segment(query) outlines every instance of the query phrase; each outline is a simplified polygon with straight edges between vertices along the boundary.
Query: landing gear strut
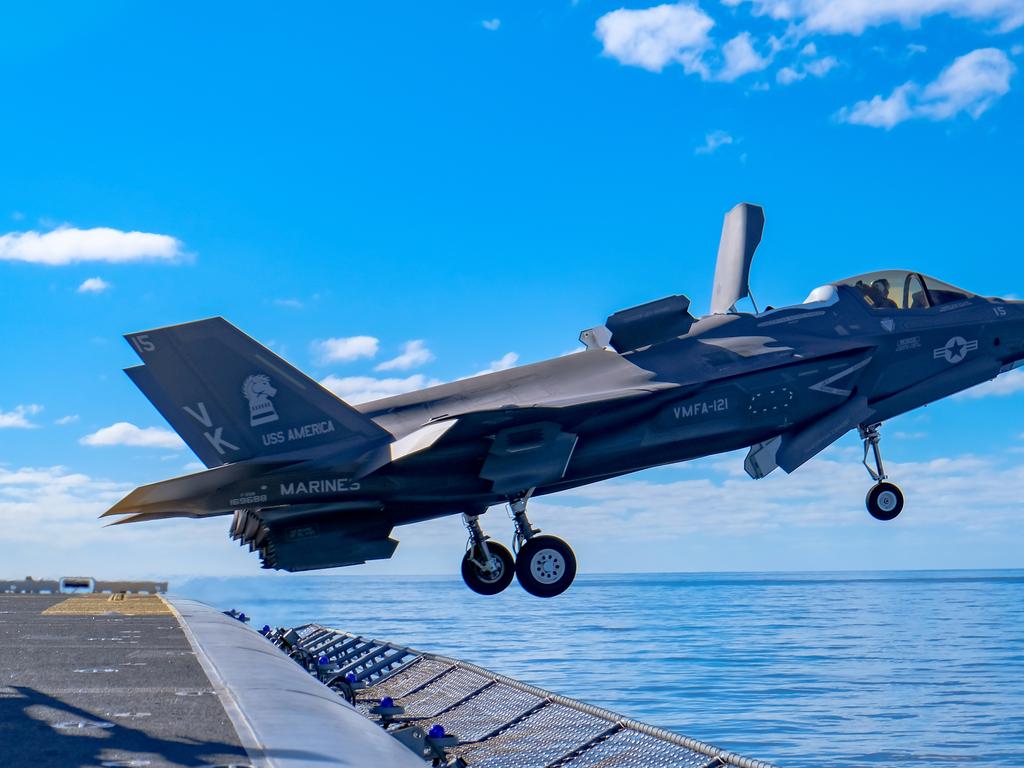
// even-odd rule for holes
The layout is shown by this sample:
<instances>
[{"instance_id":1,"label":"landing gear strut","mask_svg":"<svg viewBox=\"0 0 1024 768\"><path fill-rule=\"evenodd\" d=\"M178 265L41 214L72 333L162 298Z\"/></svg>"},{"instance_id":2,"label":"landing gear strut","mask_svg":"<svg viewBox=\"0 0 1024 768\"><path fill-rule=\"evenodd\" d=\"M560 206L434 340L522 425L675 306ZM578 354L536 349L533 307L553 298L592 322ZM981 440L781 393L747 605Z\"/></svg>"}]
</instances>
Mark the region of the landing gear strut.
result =
<instances>
[{"instance_id":1,"label":"landing gear strut","mask_svg":"<svg viewBox=\"0 0 1024 768\"><path fill-rule=\"evenodd\" d=\"M576 560L573 551L565 541L553 536L543 535L529 523L526 513L528 495L511 500L510 507L515 527L514 546L516 552L515 569L517 578L526 592L538 597L553 597L565 591L573 582L576 572Z\"/></svg>"},{"instance_id":2,"label":"landing gear strut","mask_svg":"<svg viewBox=\"0 0 1024 768\"><path fill-rule=\"evenodd\" d=\"M879 446L880 440L879 428L882 424L877 423L859 427L860 436L864 443L864 452L863 463L869 474L876 484L869 490L866 499L866 507L873 518L883 521L890 521L899 515L904 505L904 497L900 488L893 483L887 481ZM875 469L868 462L868 455L869 449L873 454Z\"/></svg>"},{"instance_id":3,"label":"landing gear strut","mask_svg":"<svg viewBox=\"0 0 1024 768\"><path fill-rule=\"evenodd\" d=\"M464 581L471 590L484 595L495 595L509 586L515 573L515 564L511 552L504 546L489 539L481 528L478 516L464 514L463 519L469 533L466 553L462 562L461 570Z\"/></svg>"}]
</instances>

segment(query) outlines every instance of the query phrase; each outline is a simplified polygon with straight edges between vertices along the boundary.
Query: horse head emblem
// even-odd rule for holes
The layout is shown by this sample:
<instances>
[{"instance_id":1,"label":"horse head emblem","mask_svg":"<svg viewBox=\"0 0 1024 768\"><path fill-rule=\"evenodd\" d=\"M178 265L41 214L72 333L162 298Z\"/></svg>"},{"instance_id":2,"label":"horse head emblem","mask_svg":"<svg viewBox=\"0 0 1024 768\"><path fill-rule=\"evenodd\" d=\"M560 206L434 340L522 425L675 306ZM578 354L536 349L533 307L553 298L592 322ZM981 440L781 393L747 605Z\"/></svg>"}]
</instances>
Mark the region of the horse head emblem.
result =
<instances>
[{"instance_id":1,"label":"horse head emblem","mask_svg":"<svg viewBox=\"0 0 1024 768\"><path fill-rule=\"evenodd\" d=\"M256 374L246 377L242 387L242 391L249 404L250 414L250 423L253 427L272 422L277 421L279 417L271 400L277 393L268 376L264 374Z\"/></svg>"}]
</instances>

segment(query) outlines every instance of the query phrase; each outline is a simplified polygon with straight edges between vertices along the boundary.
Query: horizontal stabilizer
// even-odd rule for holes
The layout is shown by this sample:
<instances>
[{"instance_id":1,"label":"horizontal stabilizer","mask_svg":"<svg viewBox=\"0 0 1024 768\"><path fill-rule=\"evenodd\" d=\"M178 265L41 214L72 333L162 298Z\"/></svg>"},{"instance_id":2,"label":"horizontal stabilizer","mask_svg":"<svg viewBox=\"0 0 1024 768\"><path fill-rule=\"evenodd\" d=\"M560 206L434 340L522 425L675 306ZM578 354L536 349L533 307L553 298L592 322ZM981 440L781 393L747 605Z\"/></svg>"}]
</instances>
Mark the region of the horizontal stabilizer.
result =
<instances>
[{"instance_id":1,"label":"horizontal stabilizer","mask_svg":"<svg viewBox=\"0 0 1024 768\"><path fill-rule=\"evenodd\" d=\"M391 442L393 435L220 317L126 335L127 339L146 366L127 369L130 377L208 467L299 452L309 454L328 445L331 452L364 452Z\"/></svg>"},{"instance_id":2,"label":"horizontal stabilizer","mask_svg":"<svg viewBox=\"0 0 1024 768\"><path fill-rule=\"evenodd\" d=\"M154 505L179 504L186 500L210 495L227 486L245 479L265 470L267 465L251 465L239 464L207 470L137 487L100 517L149 511Z\"/></svg>"},{"instance_id":3,"label":"horizontal stabilizer","mask_svg":"<svg viewBox=\"0 0 1024 768\"><path fill-rule=\"evenodd\" d=\"M107 524L105 527L109 527L129 523L145 522L157 520L181 518L190 518L194 519L215 515L207 515L187 509L175 510L156 512L144 512L126 515ZM225 511L216 514L226 515L230 513Z\"/></svg>"}]
</instances>

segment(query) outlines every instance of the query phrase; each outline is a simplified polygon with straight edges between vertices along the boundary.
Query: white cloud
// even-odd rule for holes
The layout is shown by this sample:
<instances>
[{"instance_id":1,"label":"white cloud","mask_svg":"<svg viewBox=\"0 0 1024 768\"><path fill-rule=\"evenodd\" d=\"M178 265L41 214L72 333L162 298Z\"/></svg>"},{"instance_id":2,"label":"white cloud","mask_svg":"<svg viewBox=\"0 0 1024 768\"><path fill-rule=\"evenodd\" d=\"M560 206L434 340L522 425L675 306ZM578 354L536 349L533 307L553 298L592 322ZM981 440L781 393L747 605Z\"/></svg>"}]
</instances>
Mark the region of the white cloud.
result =
<instances>
[{"instance_id":1,"label":"white cloud","mask_svg":"<svg viewBox=\"0 0 1024 768\"><path fill-rule=\"evenodd\" d=\"M1011 55L1016 56L1014 57L1024 54L1024 45L1016 44L1011 47L1010 51Z\"/></svg>"},{"instance_id":2,"label":"white cloud","mask_svg":"<svg viewBox=\"0 0 1024 768\"><path fill-rule=\"evenodd\" d=\"M1009 82L1016 68L1003 51L993 48L985 48L973 51L958 58L940 74L937 79L925 87L918 109L927 117L934 120L948 119L963 111L976 119L982 114L999 98L1009 92Z\"/></svg>"},{"instance_id":3,"label":"white cloud","mask_svg":"<svg viewBox=\"0 0 1024 768\"><path fill-rule=\"evenodd\" d=\"M928 437L928 433L923 431L909 432L897 431L892 434L893 439L906 440L920 440Z\"/></svg>"},{"instance_id":4,"label":"white cloud","mask_svg":"<svg viewBox=\"0 0 1024 768\"><path fill-rule=\"evenodd\" d=\"M0 429L9 428L15 428L28 429L35 428L39 426L31 421L30 417L39 414L43 409L42 405L34 404L22 404L14 407L13 410L4 412L0 409Z\"/></svg>"},{"instance_id":5,"label":"white cloud","mask_svg":"<svg viewBox=\"0 0 1024 768\"><path fill-rule=\"evenodd\" d=\"M1001 375L994 379L953 395L953 399L977 399L994 396L1003 396L1012 395L1024 391L1024 370L1018 369Z\"/></svg>"},{"instance_id":6,"label":"white cloud","mask_svg":"<svg viewBox=\"0 0 1024 768\"><path fill-rule=\"evenodd\" d=\"M405 370L429 363L435 359L434 355L425 345L424 340L411 340L404 343L402 353L393 359L380 363L374 369L380 371Z\"/></svg>"},{"instance_id":7,"label":"white cloud","mask_svg":"<svg viewBox=\"0 0 1024 768\"><path fill-rule=\"evenodd\" d=\"M63 426L72 424L78 422L80 418L78 414L71 414L59 418L55 420L55 424Z\"/></svg>"},{"instance_id":8,"label":"white cloud","mask_svg":"<svg viewBox=\"0 0 1024 768\"><path fill-rule=\"evenodd\" d=\"M98 276L84 280L78 287L76 292L81 293L102 293L108 290L112 285Z\"/></svg>"},{"instance_id":9,"label":"white cloud","mask_svg":"<svg viewBox=\"0 0 1024 768\"><path fill-rule=\"evenodd\" d=\"M807 63L805 66L806 71L811 75L818 78L823 77L829 72L837 66L839 62L835 57L827 56Z\"/></svg>"},{"instance_id":10,"label":"white cloud","mask_svg":"<svg viewBox=\"0 0 1024 768\"><path fill-rule=\"evenodd\" d=\"M687 74L696 74L705 80L731 82L746 74L764 69L771 64L771 57L764 57L755 50L753 38L749 32L741 32L722 45L720 52L714 52L715 45L708 34L715 22L694 3L679 2L639 10L621 9L605 14L596 22L595 35L604 45L603 54L616 59L622 64L641 67L657 73L672 63L679 63ZM711 59L722 61L714 71L705 59L705 54L712 54ZM773 37L769 42L773 55L782 43Z\"/></svg>"},{"instance_id":11,"label":"white cloud","mask_svg":"<svg viewBox=\"0 0 1024 768\"><path fill-rule=\"evenodd\" d=\"M661 5L641 10L619 9L603 15L596 23L595 35L603 43L603 54L617 60L621 63L658 72L671 63L680 63L686 72L707 73L701 56L711 45L708 33L715 22L695 4L678 3Z\"/></svg>"},{"instance_id":12,"label":"white cloud","mask_svg":"<svg viewBox=\"0 0 1024 768\"><path fill-rule=\"evenodd\" d=\"M321 384L347 402L354 404L368 402L441 384L440 380L429 378L422 374L415 374L404 378L379 378L368 376L358 376L340 377L331 375L321 380Z\"/></svg>"},{"instance_id":13,"label":"white cloud","mask_svg":"<svg viewBox=\"0 0 1024 768\"><path fill-rule=\"evenodd\" d=\"M800 62L794 65L780 68L776 75L776 81L782 85L788 85L803 80L808 76L820 78L826 75L839 64L838 60L830 55L804 63Z\"/></svg>"},{"instance_id":14,"label":"white cloud","mask_svg":"<svg viewBox=\"0 0 1024 768\"><path fill-rule=\"evenodd\" d=\"M776 81L782 85L788 85L794 82L804 79L807 75L801 71L789 66L780 68L776 74Z\"/></svg>"},{"instance_id":15,"label":"white cloud","mask_svg":"<svg viewBox=\"0 0 1024 768\"><path fill-rule=\"evenodd\" d=\"M169 449L184 449L185 445L181 438L175 433L169 430L155 427L141 428L128 422L118 422L81 438L79 442L84 445L95 446L123 446L146 447Z\"/></svg>"},{"instance_id":16,"label":"white cloud","mask_svg":"<svg viewBox=\"0 0 1024 768\"><path fill-rule=\"evenodd\" d=\"M101 227L84 230L68 226L63 226L48 232L29 231L8 233L0 236L0 261L15 261L55 266L86 262L124 263L149 260L174 261L184 256L182 243L172 236L134 231L127 232L111 228Z\"/></svg>"},{"instance_id":17,"label":"white cloud","mask_svg":"<svg viewBox=\"0 0 1024 768\"><path fill-rule=\"evenodd\" d=\"M872 99L858 102L851 107L840 110L836 117L842 122L890 129L900 123L913 118L922 118L938 121L950 119L964 112L976 120L999 98L1009 92L1009 82L1017 68L1002 50L984 47L959 57L932 82L922 88L911 81L898 87L887 98L877 94Z\"/></svg>"},{"instance_id":18,"label":"white cloud","mask_svg":"<svg viewBox=\"0 0 1024 768\"><path fill-rule=\"evenodd\" d=\"M907 83L896 88L888 98L877 95L866 101L861 101L848 108L844 108L836 115L840 121L853 124L890 129L900 123L914 117L914 112L909 102L910 95L916 88L913 83Z\"/></svg>"},{"instance_id":19,"label":"white cloud","mask_svg":"<svg viewBox=\"0 0 1024 768\"><path fill-rule=\"evenodd\" d=\"M913 55L927 52L928 48L922 44L912 43L908 43L906 47L909 54Z\"/></svg>"},{"instance_id":20,"label":"white cloud","mask_svg":"<svg viewBox=\"0 0 1024 768\"><path fill-rule=\"evenodd\" d=\"M369 336L355 336L351 337L330 338L315 341L310 345L320 364L348 362L363 358L373 358L378 352L379 342L377 338Z\"/></svg>"},{"instance_id":21,"label":"white cloud","mask_svg":"<svg viewBox=\"0 0 1024 768\"><path fill-rule=\"evenodd\" d=\"M128 485L94 480L83 474L70 472L64 467L6 469L0 465L0 521L8 541L49 543L66 546L80 544L83 535L98 531L100 527L95 520L96 516L130 489Z\"/></svg>"},{"instance_id":22,"label":"white cloud","mask_svg":"<svg viewBox=\"0 0 1024 768\"><path fill-rule=\"evenodd\" d=\"M481 23L482 27L487 30L492 31L496 31L500 28L501 24L500 18L491 18L493 19L483 20Z\"/></svg>"},{"instance_id":23,"label":"white cloud","mask_svg":"<svg viewBox=\"0 0 1024 768\"><path fill-rule=\"evenodd\" d=\"M735 139L727 132L720 130L715 130L706 134L704 144L698 146L694 149L695 154L711 154L721 147L733 144Z\"/></svg>"},{"instance_id":24,"label":"white cloud","mask_svg":"<svg viewBox=\"0 0 1024 768\"><path fill-rule=\"evenodd\" d=\"M97 518L132 489L133 484L96 478L60 466L42 467L0 468L0 525L10 546L4 560L6 572L52 578L69 573L85 573L100 577L165 579L184 572L214 572L257 573L259 563L248 553L226 544L224 517L202 520L183 520L105 527L110 520Z\"/></svg>"},{"instance_id":25,"label":"white cloud","mask_svg":"<svg viewBox=\"0 0 1024 768\"><path fill-rule=\"evenodd\" d=\"M1019 0L723 0L724 4L733 6L750 1L756 14L797 23L805 30L839 34L844 33L859 35L867 28L895 22L907 27L917 27L926 16L942 15L996 22L1000 31L1009 31L1024 24L1024 4Z\"/></svg>"},{"instance_id":26,"label":"white cloud","mask_svg":"<svg viewBox=\"0 0 1024 768\"><path fill-rule=\"evenodd\" d=\"M755 51L750 33L744 31L726 42L722 47L722 54L724 61L722 68L714 75L714 79L725 82L731 82L748 73L762 70L769 66L771 62L770 58L763 57Z\"/></svg>"},{"instance_id":27,"label":"white cloud","mask_svg":"<svg viewBox=\"0 0 1024 768\"><path fill-rule=\"evenodd\" d=\"M291 309L301 309L304 307L304 303L300 300L292 298L276 298L272 300L273 305Z\"/></svg>"},{"instance_id":28,"label":"white cloud","mask_svg":"<svg viewBox=\"0 0 1024 768\"><path fill-rule=\"evenodd\" d=\"M498 359L491 362L490 366L472 375L477 376L496 372L506 370L515 366L519 359L519 355L514 352L508 352Z\"/></svg>"}]
</instances>

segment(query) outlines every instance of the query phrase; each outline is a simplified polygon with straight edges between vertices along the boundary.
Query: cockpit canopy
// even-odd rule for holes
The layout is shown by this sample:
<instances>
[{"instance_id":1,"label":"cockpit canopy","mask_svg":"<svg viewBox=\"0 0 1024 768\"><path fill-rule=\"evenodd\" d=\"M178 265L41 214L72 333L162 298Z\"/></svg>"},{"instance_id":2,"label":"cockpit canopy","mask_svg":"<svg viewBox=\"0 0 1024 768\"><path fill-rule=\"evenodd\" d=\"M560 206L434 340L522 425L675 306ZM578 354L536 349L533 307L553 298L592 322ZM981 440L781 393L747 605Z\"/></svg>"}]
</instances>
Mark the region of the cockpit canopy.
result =
<instances>
[{"instance_id":1,"label":"cockpit canopy","mask_svg":"<svg viewBox=\"0 0 1024 768\"><path fill-rule=\"evenodd\" d=\"M919 273L902 270L890 270L864 274L838 281L834 285L844 285L852 288L859 293L865 302L873 309L923 309L962 300L975 296L972 293Z\"/></svg>"}]
</instances>

